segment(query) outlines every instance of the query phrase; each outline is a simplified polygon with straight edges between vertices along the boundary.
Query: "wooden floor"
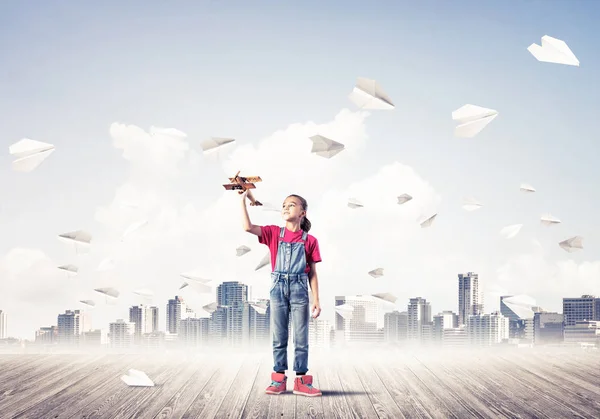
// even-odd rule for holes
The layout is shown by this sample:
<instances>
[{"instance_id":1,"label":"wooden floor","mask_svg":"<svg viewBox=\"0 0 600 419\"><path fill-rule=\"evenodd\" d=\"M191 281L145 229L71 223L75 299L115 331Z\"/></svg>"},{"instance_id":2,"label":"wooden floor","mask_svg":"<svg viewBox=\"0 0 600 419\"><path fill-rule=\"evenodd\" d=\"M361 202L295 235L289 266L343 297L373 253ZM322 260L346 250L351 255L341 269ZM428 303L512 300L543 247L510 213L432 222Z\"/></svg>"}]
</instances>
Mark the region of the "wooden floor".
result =
<instances>
[{"instance_id":1,"label":"wooden floor","mask_svg":"<svg viewBox=\"0 0 600 419\"><path fill-rule=\"evenodd\" d=\"M311 353L309 364L315 386L322 390L323 396L314 398L292 395L294 372L288 372L288 393L276 396L264 394L273 366L270 353L166 354L100 354L96 355L42 354L0 354L0 418L290 418L294 417L343 418L519 418L600 418L600 351L564 350L540 350L528 348L489 352L373 351L359 355L341 351ZM120 378L130 367L144 371L155 383L155 387L128 387ZM288 363L293 366L293 356Z\"/></svg>"}]
</instances>

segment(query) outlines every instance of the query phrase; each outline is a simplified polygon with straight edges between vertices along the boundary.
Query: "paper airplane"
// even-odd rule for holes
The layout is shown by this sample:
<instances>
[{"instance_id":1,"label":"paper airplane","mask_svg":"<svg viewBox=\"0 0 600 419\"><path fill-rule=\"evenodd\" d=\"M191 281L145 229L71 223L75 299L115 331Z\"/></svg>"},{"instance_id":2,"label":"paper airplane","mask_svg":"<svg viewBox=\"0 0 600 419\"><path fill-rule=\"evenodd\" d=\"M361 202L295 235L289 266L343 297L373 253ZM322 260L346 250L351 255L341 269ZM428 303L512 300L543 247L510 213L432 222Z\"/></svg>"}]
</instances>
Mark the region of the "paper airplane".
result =
<instances>
[{"instance_id":1,"label":"paper airplane","mask_svg":"<svg viewBox=\"0 0 600 419\"><path fill-rule=\"evenodd\" d=\"M577 236L575 236L571 238L563 241L559 243L559 246L564 250L570 253L583 249L583 237Z\"/></svg>"},{"instance_id":2,"label":"paper airplane","mask_svg":"<svg viewBox=\"0 0 600 419\"><path fill-rule=\"evenodd\" d=\"M360 202L360 201L355 198L349 198L347 206L352 209L361 208L365 206Z\"/></svg>"},{"instance_id":3,"label":"paper airplane","mask_svg":"<svg viewBox=\"0 0 600 419\"><path fill-rule=\"evenodd\" d=\"M181 131L174 128L163 128L151 126L149 131L152 136L160 134L160 135L164 135L173 137L182 138L186 138L187 134Z\"/></svg>"},{"instance_id":4,"label":"paper airplane","mask_svg":"<svg viewBox=\"0 0 600 419\"><path fill-rule=\"evenodd\" d=\"M250 307L251 305L257 312L258 313L262 315L266 314L266 306L265 306L261 304L254 303L250 303Z\"/></svg>"},{"instance_id":5,"label":"paper airplane","mask_svg":"<svg viewBox=\"0 0 600 419\"><path fill-rule=\"evenodd\" d=\"M513 224L515 225L510 225L505 227L500 231L500 235L507 239L509 239L515 237L519 232L523 225L524 224Z\"/></svg>"},{"instance_id":6,"label":"paper airplane","mask_svg":"<svg viewBox=\"0 0 600 419\"><path fill-rule=\"evenodd\" d=\"M528 184L524 183L520 185L520 191L527 193L531 193L536 191L536 189L532 186Z\"/></svg>"},{"instance_id":7,"label":"paper airplane","mask_svg":"<svg viewBox=\"0 0 600 419\"><path fill-rule=\"evenodd\" d=\"M272 204L263 202L262 209L264 211L281 212L281 208L277 208L273 205Z\"/></svg>"},{"instance_id":8,"label":"paper airplane","mask_svg":"<svg viewBox=\"0 0 600 419\"><path fill-rule=\"evenodd\" d=\"M376 269L369 271L368 274L373 277L376 278L380 277L384 275L383 270L383 268L376 268Z\"/></svg>"},{"instance_id":9,"label":"paper airplane","mask_svg":"<svg viewBox=\"0 0 600 419\"><path fill-rule=\"evenodd\" d=\"M120 294L120 292L114 288L110 287L105 287L107 288L98 288L93 290L107 296L114 298L118 298Z\"/></svg>"},{"instance_id":10,"label":"paper airplane","mask_svg":"<svg viewBox=\"0 0 600 419\"><path fill-rule=\"evenodd\" d=\"M372 296L391 303L395 303L397 299L397 297L390 293L380 293L376 294L372 294Z\"/></svg>"},{"instance_id":11,"label":"paper airplane","mask_svg":"<svg viewBox=\"0 0 600 419\"><path fill-rule=\"evenodd\" d=\"M311 152L322 157L330 158L336 155L345 149L345 146L341 143L335 141L320 135L317 135L310 137L310 138L313 143L312 147Z\"/></svg>"},{"instance_id":12,"label":"paper airplane","mask_svg":"<svg viewBox=\"0 0 600 419\"><path fill-rule=\"evenodd\" d=\"M579 66L580 62L564 41L545 35L541 39L541 46L534 43L530 45L527 49L538 61L575 66Z\"/></svg>"},{"instance_id":13,"label":"paper airplane","mask_svg":"<svg viewBox=\"0 0 600 419\"><path fill-rule=\"evenodd\" d=\"M225 145L235 142L235 139L229 138L225 138L213 137L209 139L202 142L201 145L203 152L209 152L218 148Z\"/></svg>"},{"instance_id":14,"label":"paper airplane","mask_svg":"<svg viewBox=\"0 0 600 419\"><path fill-rule=\"evenodd\" d=\"M74 231L61 234L58 235L59 239L61 239L66 242L87 245L91 243L92 238L91 234L85 231L81 230L76 230L78 231Z\"/></svg>"},{"instance_id":15,"label":"paper airplane","mask_svg":"<svg viewBox=\"0 0 600 419\"><path fill-rule=\"evenodd\" d=\"M180 276L186 279L197 281L203 283L207 283L211 281L211 279L207 279L200 275L199 271L191 271L189 272L185 272L180 274Z\"/></svg>"},{"instance_id":16,"label":"paper airplane","mask_svg":"<svg viewBox=\"0 0 600 419\"><path fill-rule=\"evenodd\" d=\"M271 257L270 252L269 250L261 260L255 269L255 271L257 271L265 266L267 266L271 261Z\"/></svg>"},{"instance_id":17,"label":"paper airplane","mask_svg":"<svg viewBox=\"0 0 600 419\"><path fill-rule=\"evenodd\" d=\"M60 266L57 268L66 271L71 274L76 275L77 275L78 271L78 267L74 265L71 264Z\"/></svg>"},{"instance_id":18,"label":"paper airplane","mask_svg":"<svg viewBox=\"0 0 600 419\"><path fill-rule=\"evenodd\" d=\"M478 209L482 207L484 205L479 202L479 201L472 197L468 197L464 199L463 208L464 209L468 211L473 211Z\"/></svg>"},{"instance_id":19,"label":"paper airplane","mask_svg":"<svg viewBox=\"0 0 600 419\"><path fill-rule=\"evenodd\" d=\"M543 214L541 217L541 224L545 225L546 226L550 226L556 224L561 223L561 220L555 217L550 214Z\"/></svg>"},{"instance_id":20,"label":"paper airplane","mask_svg":"<svg viewBox=\"0 0 600 419\"><path fill-rule=\"evenodd\" d=\"M470 104L467 104L462 107L452 112L452 119L461 123L455 129L454 134L456 137L467 138L472 138L480 132L493 120L497 117L498 112L494 110Z\"/></svg>"},{"instance_id":21,"label":"paper airplane","mask_svg":"<svg viewBox=\"0 0 600 419\"><path fill-rule=\"evenodd\" d=\"M515 295L508 297L504 297L502 300L503 304L507 306L510 310L518 316L523 319L529 319L533 318L537 308L538 308L535 300L531 296L520 294L522 295Z\"/></svg>"},{"instance_id":22,"label":"paper airplane","mask_svg":"<svg viewBox=\"0 0 600 419\"><path fill-rule=\"evenodd\" d=\"M25 138L10 146L9 149L10 154L17 158L12 164L13 170L20 172L31 172L41 164L49 155L53 153L55 149L54 145L26 138Z\"/></svg>"},{"instance_id":23,"label":"paper airplane","mask_svg":"<svg viewBox=\"0 0 600 419\"><path fill-rule=\"evenodd\" d=\"M243 245L237 248L236 249L236 256L242 256L247 253L251 251L251 249L247 246Z\"/></svg>"},{"instance_id":24,"label":"paper airplane","mask_svg":"<svg viewBox=\"0 0 600 419\"><path fill-rule=\"evenodd\" d=\"M414 198L410 195L405 193L397 197L398 201L397 204L400 205L401 205L413 199Z\"/></svg>"},{"instance_id":25,"label":"paper airplane","mask_svg":"<svg viewBox=\"0 0 600 419\"><path fill-rule=\"evenodd\" d=\"M432 216L428 218L420 223L421 228L425 228L430 227L433 223L436 217L437 217L437 213Z\"/></svg>"},{"instance_id":26,"label":"paper airplane","mask_svg":"<svg viewBox=\"0 0 600 419\"><path fill-rule=\"evenodd\" d=\"M121 376L121 380L122 380L129 386L153 387L154 385L153 381L143 372L138 370L133 369L129 369L128 375Z\"/></svg>"},{"instance_id":27,"label":"paper airplane","mask_svg":"<svg viewBox=\"0 0 600 419\"><path fill-rule=\"evenodd\" d=\"M79 302L83 304L85 304L91 307L93 307L95 306L95 302L92 300L80 300Z\"/></svg>"},{"instance_id":28,"label":"paper airplane","mask_svg":"<svg viewBox=\"0 0 600 419\"><path fill-rule=\"evenodd\" d=\"M206 312L211 313L217 310L218 306L216 302L212 302L208 304L204 306L203 305L203 310L208 311Z\"/></svg>"},{"instance_id":29,"label":"paper airplane","mask_svg":"<svg viewBox=\"0 0 600 419\"><path fill-rule=\"evenodd\" d=\"M338 305L334 307L336 313L346 320L350 320L354 317L353 316L354 307L348 304L341 304L343 305Z\"/></svg>"},{"instance_id":30,"label":"paper airplane","mask_svg":"<svg viewBox=\"0 0 600 419\"><path fill-rule=\"evenodd\" d=\"M391 100L383 91L380 85L375 80L359 77L353 91L350 93L349 98L357 107L366 109L381 110L391 110L395 107Z\"/></svg>"},{"instance_id":31,"label":"paper airplane","mask_svg":"<svg viewBox=\"0 0 600 419\"><path fill-rule=\"evenodd\" d=\"M152 290L145 288L141 289L140 289L133 291L134 294L149 298L153 296L154 294Z\"/></svg>"}]
</instances>

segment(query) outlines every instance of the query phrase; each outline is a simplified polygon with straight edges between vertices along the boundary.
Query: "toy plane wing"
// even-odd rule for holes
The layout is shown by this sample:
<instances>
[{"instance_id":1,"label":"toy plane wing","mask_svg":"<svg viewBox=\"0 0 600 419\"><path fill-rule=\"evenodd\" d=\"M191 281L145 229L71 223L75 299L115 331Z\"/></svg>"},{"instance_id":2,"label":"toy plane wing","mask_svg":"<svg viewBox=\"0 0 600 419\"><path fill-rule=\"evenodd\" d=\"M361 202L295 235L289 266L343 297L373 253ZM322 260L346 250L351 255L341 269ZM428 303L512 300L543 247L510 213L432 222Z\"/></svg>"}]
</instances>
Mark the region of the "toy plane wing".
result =
<instances>
[{"instance_id":1,"label":"toy plane wing","mask_svg":"<svg viewBox=\"0 0 600 419\"><path fill-rule=\"evenodd\" d=\"M263 180L259 177L261 176L250 176L246 177L241 177L241 179L245 182L260 182Z\"/></svg>"},{"instance_id":2,"label":"toy plane wing","mask_svg":"<svg viewBox=\"0 0 600 419\"><path fill-rule=\"evenodd\" d=\"M243 186L239 184L237 184L231 183L233 184L228 184L222 185L228 190L239 190L250 189L254 189L256 188L254 184L250 183L244 183Z\"/></svg>"}]
</instances>

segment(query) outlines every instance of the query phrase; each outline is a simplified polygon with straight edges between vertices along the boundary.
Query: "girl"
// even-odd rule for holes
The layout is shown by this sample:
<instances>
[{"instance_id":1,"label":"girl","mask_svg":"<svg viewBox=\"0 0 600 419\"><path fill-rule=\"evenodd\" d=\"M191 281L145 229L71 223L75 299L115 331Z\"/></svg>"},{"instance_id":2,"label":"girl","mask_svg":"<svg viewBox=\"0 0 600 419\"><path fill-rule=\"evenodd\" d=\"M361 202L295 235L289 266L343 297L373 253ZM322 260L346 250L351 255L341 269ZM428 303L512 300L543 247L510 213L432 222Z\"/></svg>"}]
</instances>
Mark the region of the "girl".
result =
<instances>
[{"instance_id":1,"label":"girl","mask_svg":"<svg viewBox=\"0 0 600 419\"><path fill-rule=\"evenodd\" d=\"M280 394L286 391L286 382L288 334L290 318L293 323L295 354L293 367L296 374L293 393L306 396L322 396L321 391L312 386L313 377L306 374L308 367L308 329L310 312L315 319L319 316L321 310L319 302L316 263L321 262L321 258L317 239L308 234L312 223L306 218L307 204L305 199L297 195L289 195L283 203L282 214L285 224L284 228L273 225L261 226L253 225L250 221L246 205L247 190L242 192L243 224L244 230L258 236L258 241L268 246L271 253L270 318L273 342L274 371L271 375L271 383L266 390L266 394ZM309 312L309 282L313 298L313 302Z\"/></svg>"}]
</instances>

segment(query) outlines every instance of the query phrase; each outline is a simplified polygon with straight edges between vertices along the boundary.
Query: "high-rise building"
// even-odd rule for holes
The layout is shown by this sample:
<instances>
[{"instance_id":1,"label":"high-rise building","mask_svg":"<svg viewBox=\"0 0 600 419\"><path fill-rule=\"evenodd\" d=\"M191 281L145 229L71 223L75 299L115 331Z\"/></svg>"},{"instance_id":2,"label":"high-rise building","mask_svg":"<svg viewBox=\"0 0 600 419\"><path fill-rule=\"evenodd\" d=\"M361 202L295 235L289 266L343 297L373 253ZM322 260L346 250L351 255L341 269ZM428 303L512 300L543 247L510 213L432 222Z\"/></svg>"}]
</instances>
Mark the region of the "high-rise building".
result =
<instances>
[{"instance_id":1,"label":"high-rise building","mask_svg":"<svg viewBox=\"0 0 600 419\"><path fill-rule=\"evenodd\" d=\"M158 324L155 318L155 313L157 313L157 307L151 307L141 304L141 305L129 307L129 321L135 323L135 342L139 344L143 335L148 333L152 333L158 330L153 328Z\"/></svg>"},{"instance_id":2,"label":"high-rise building","mask_svg":"<svg viewBox=\"0 0 600 419\"><path fill-rule=\"evenodd\" d=\"M465 274L458 274L459 285L458 287L459 325L467 324L469 314L470 315L476 315L483 314L483 296L482 289L479 282L478 274L473 272L469 272Z\"/></svg>"},{"instance_id":3,"label":"high-rise building","mask_svg":"<svg viewBox=\"0 0 600 419\"><path fill-rule=\"evenodd\" d=\"M458 328L458 315L451 311L443 311L433 317L433 339L436 344L442 344L444 332L445 329L453 329Z\"/></svg>"},{"instance_id":4,"label":"high-rise building","mask_svg":"<svg viewBox=\"0 0 600 419\"><path fill-rule=\"evenodd\" d=\"M180 321L180 327L178 336L182 344L186 346L197 347L207 346L209 342L209 318L199 318L189 317Z\"/></svg>"},{"instance_id":5,"label":"high-rise building","mask_svg":"<svg viewBox=\"0 0 600 419\"><path fill-rule=\"evenodd\" d=\"M547 312L538 312L534 314L534 345L557 344L564 342L564 318L563 314Z\"/></svg>"},{"instance_id":6,"label":"high-rise building","mask_svg":"<svg viewBox=\"0 0 600 419\"><path fill-rule=\"evenodd\" d=\"M312 348L330 348L330 333L332 326L328 320L320 319L311 319L309 322L309 353Z\"/></svg>"},{"instance_id":7,"label":"high-rise building","mask_svg":"<svg viewBox=\"0 0 600 419\"><path fill-rule=\"evenodd\" d=\"M401 341L406 341L408 334L408 313L395 310L384 314L384 341L391 343Z\"/></svg>"},{"instance_id":8,"label":"high-rise building","mask_svg":"<svg viewBox=\"0 0 600 419\"><path fill-rule=\"evenodd\" d=\"M5 339L8 337L7 330L7 315L5 311L1 310L0 311L0 339Z\"/></svg>"},{"instance_id":9,"label":"high-rise building","mask_svg":"<svg viewBox=\"0 0 600 419\"><path fill-rule=\"evenodd\" d=\"M594 321L586 320L584 321L577 321L575 325L571 325L565 326L564 335L564 342L572 344L588 344L596 346L600 346L600 321Z\"/></svg>"},{"instance_id":10,"label":"high-rise building","mask_svg":"<svg viewBox=\"0 0 600 419\"><path fill-rule=\"evenodd\" d=\"M500 311L502 315L509 318L509 338L523 340L532 343L534 338L534 314L544 310L537 306L535 301L532 297L525 295L509 295L500 297Z\"/></svg>"},{"instance_id":11,"label":"high-rise building","mask_svg":"<svg viewBox=\"0 0 600 419\"><path fill-rule=\"evenodd\" d=\"M600 306L600 299L592 295L583 295L578 298L563 298L563 311L565 326L573 326L580 321L593 321L600 320L600 313L598 309Z\"/></svg>"},{"instance_id":12,"label":"high-rise building","mask_svg":"<svg viewBox=\"0 0 600 419\"><path fill-rule=\"evenodd\" d=\"M172 334L178 334L179 323L183 316L186 312L187 308L183 299L181 296L175 296L175 299L169 299L166 308L166 329L167 333Z\"/></svg>"},{"instance_id":13,"label":"high-rise building","mask_svg":"<svg viewBox=\"0 0 600 419\"><path fill-rule=\"evenodd\" d=\"M490 314L469 315L468 320L467 332L469 339L469 343L474 346L490 346L509 339L509 318L504 316L499 312L497 311Z\"/></svg>"},{"instance_id":14,"label":"high-rise building","mask_svg":"<svg viewBox=\"0 0 600 419\"><path fill-rule=\"evenodd\" d=\"M109 339L111 348L127 349L132 347L134 343L135 329L135 323L131 322L126 322L122 319L117 319L117 321L109 323Z\"/></svg>"},{"instance_id":15,"label":"high-rise building","mask_svg":"<svg viewBox=\"0 0 600 419\"><path fill-rule=\"evenodd\" d=\"M58 343L58 326L51 326L49 327L42 327L35 332L35 344L54 344Z\"/></svg>"},{"instance_id":16,"label":"high-rise building","mask_svg":"<svg viewBox=\"0 0 600 419\"><path fill-rule=\"evenodd\" d=\"M383 330L379 331L377 327L378 310L377 303L372 296L355 295L357 296L335 296L335 306L345 304L353 307L352 317L347 319L342 316L336 311L335 315L336 344L343 344L343 342L372 342L383 341Z\"/></svg>"},{"instance_id":17,"label":"high-rise building","mask_svg":"<svg viewBox=\"0 0 600 419\"><path fill-rule=\"evenodd\" d=\"M57 325L58 333L58 343L68 345L77 345L82 332L90 329L87 327L90 323L86 313L81 310L66 310L65 313L58 315Z\"/></svg>"},{"instance_id":18,"label":"high-rise building","mask_svg":"<svg viewBox=\"0 0 600 419\"><path fill-rule=\"evenodd\" d=\"M224 282L217 287L217 305L222 306L233 306L237 304L243 304L244 302L248 302L248 286L237 281L228 281Z\"/></svg>"},{"instance_id":19,"label":"high-rise building","mask_svg":"<svg viewBox=\"0 0 600 419\"><path fill-rule=\"evenodd\" d=\"M407 313L408 311L408 340L421 342L423 335L423 326L432 323L431 304L421 297L410 298ZM429 328L427 328L428 334L429 332Z\"/></svg>"},{"instance_id":20,"label":"high-rise building","mask_svg":"<svg viewBox=\"0 0 600 419\"><path fill-rule=\"evenodd\" d=\"M259 299L251 305L248 311L249 319L250 344L253 346L262 346L271 344L270 323L270 301L267 299Z\"/></svg>"}]
</instances>

